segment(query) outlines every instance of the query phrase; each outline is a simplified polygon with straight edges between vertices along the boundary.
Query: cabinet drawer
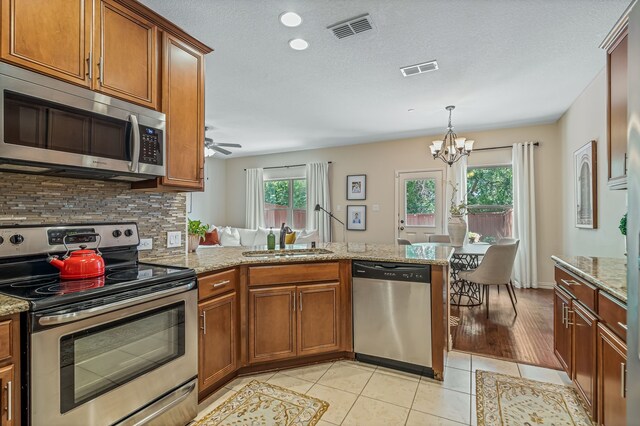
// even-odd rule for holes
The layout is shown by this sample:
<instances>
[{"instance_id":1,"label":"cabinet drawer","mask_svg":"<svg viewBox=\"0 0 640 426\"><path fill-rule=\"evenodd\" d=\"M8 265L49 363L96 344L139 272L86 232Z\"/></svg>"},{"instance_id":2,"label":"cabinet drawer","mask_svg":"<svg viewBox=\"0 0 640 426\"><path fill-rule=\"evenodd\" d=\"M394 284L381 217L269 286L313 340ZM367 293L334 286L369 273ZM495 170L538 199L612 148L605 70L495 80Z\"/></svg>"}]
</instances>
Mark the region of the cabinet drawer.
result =
<instances>
[{"instance_id":1,"label":"cabinet drawer","mask_svg":"<svg viewBox=\"0 0 640 426\"><path fill-rule=\"evenodd\" d=\"M572 274L569 273L563 269L556 267L555 270L555 280L558 285L580 301L584 305L594 312L596 311L596 304L597 288L580 279Z\"/></svg>"},{"instance_id":2,"label":"cabinet drawer","mask_svg":"<svg viewBox=\"0 0 640 426\"><path fill-rule=\"evenodd\" d=\"M599 292L598 297L598 313L601 318L603 323L607 325L612 331L626 342L626 335L627 311L625 306L623 306L621 302L615 300L610 296L603 292Z\"/></svg>"},{"instance_id":3,"label":"cabinet drawer","mask_svg":"<svg viewBox=\"0 0 640 426\"><path fill-rule=\"evenodd\" d=\"M254 286L280 284L331 281L339 280L339 263L314 263L312 264L289 265L281 266L271 266L249 267L249 285Z\"/></svg>"},{"instance_id":4,"label":"cabinet drawer","mask_svg":"<svg viewBox=\"0 0 640 426\"><path fill-rule=\"evenodd\" d=\"M237 280L237 269L233 269L226 271L198 277L198 299L201 301L210 297L222 294L235 288Z\"/></svg>"}]
</instances>

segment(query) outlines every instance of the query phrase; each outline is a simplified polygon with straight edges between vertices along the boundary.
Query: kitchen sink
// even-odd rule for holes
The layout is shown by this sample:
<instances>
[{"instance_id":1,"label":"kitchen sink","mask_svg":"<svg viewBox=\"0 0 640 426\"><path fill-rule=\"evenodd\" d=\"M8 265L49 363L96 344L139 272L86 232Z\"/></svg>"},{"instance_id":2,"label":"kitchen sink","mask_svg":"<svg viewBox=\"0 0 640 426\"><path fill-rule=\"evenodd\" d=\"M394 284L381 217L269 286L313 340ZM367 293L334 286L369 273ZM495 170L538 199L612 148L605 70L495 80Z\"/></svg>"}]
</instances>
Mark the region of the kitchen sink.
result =
<instances>
[{"instance_id":1,"label":"kitchen sink","mask_svg":"<svg viewBox=\"0 0 640 426\"><path fill-rule=\"evenodd\" d=\"M291 257L312 256L332 254L333 252L329 250L325 249L315 248L309 249L296 249L274 250L259 250L243 252L242 255L246 257L272 257L276 258L283 257Z\"/></svg>"}]
</instances>

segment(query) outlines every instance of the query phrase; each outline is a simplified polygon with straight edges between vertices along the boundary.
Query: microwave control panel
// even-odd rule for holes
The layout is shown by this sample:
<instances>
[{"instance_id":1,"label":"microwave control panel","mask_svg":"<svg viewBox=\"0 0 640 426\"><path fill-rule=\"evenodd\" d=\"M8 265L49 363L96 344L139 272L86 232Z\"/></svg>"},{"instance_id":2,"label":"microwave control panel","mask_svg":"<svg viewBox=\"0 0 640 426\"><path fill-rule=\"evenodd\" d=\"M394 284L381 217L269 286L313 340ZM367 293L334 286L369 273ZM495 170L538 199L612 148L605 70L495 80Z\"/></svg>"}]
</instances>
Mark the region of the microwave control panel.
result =
<instances>
[{"instance_id":1,"label":"microwave control panel","mask_svg":"<svg viewBox=\"0 0 640 426\"><path fill-rule=\"evenodd\" d=\"M163 136L162 131L149 127L140 125L141 144L139 161L143 163L157 165L163 165L163 160L162 146Z\"/></svg>"}]
</instances>

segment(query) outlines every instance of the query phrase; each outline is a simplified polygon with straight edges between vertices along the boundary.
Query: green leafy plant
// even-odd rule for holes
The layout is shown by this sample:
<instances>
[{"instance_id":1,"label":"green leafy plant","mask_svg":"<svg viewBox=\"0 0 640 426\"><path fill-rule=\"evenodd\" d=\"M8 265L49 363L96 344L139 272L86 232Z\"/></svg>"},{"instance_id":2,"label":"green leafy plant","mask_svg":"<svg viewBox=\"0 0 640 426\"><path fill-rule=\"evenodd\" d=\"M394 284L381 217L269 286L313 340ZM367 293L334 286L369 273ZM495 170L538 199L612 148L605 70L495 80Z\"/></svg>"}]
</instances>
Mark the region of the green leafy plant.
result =
<instances>
[{"instance_id":1,"label":"green leafy plant","mask_svg":"<svg viewBox=\"0 0 640 426\"><path fill-rule=\"evenodd\" d=\"M449 182L452 188L452 192L450 210L450 216L463 216L467 214L467 204L464 202L460 203L456 203L456 195L458 191L458 184L454 184Z\"/></svg>"},{"instance_id":2,"label":"green leafy plant","mask_svg":"<svg viewBox=\"0 0 640 426\"><path fill-rule=\"evenodd\" d=\"M619 223L619 229L623 236L626 236L627 234L627 213L625 213L621 219Z\"/></svg>"},{"instance_id":3,"label":"green leafy plant","mask_svg":"<svg viewBox=\"0 0 640 426\"><path fill-rule=\"evenodd\" d=\"M188 231L189 235L197 235L201 237L204 237L206 232L208 231L210 226L209 225L201 224L203 223L199 220L194 220L188 219Z\"/></svg>"}]
</instances>

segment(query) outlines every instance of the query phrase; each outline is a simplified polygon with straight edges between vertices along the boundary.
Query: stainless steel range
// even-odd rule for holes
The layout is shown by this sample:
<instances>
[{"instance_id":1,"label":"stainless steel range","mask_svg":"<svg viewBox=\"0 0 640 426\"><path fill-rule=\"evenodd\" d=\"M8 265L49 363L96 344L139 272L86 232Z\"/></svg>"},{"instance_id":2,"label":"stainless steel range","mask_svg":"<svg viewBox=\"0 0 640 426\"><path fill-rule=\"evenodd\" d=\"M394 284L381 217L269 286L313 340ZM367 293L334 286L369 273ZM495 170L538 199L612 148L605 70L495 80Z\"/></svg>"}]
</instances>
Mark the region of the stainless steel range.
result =
<instances>
[{"instance_id":1,"label":"stainless steel range","mask_svg":"<svg viewBox=\"0 0 640 426\"><path fill-rule=\"evenodd\" d=\"M135 223L0 227L0 293L26 300L30 303L30 311L24 315L25 339L23 383L24 414L31 425L140 425L144 424L185 425L197 415L197 317L196 275L193 270L138 262L139 235ZM66 252L63 240L71 251L85 246L94 248L98 243L107 268L104 276L80 280L60 280L58 270L47 262L47 256Z\"/></svg>"}]
</instances>

